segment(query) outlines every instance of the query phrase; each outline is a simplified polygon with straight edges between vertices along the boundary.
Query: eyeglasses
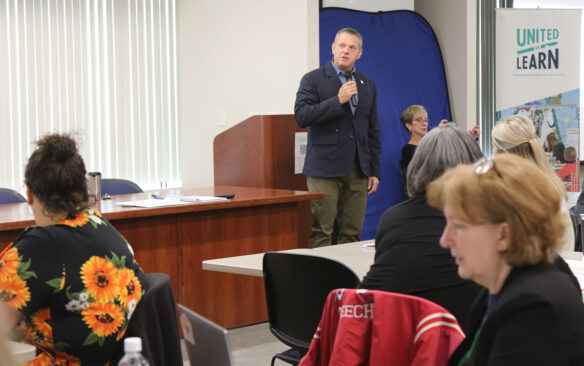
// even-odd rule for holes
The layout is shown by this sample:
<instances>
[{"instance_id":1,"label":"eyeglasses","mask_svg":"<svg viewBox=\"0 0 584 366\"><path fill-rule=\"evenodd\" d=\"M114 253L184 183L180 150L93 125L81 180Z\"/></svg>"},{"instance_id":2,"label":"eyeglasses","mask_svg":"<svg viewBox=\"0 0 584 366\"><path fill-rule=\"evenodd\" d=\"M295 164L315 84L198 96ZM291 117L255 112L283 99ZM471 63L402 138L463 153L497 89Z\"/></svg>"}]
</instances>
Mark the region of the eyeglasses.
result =
<instances>
[{"instance_id":1,"label":"eyeglasses","mask_svg":"<svg viewBox=\"0 0 584 366\"><path fill-rule=\"evenodd\" d=\"M427 119L421 118L417 118L412 121L414 121L418 123L429 123L429 120Z\"/></svg>"},{"instance_id":2,"label":"eyeglasses","mask_svg":"<svg viewBox=\"0 0 584 366\"><path fill-rule=\"evenodd\" d=\"M496 172L499 177L502 178L502 177L499 171L497 170L494 159L490 158L490 159L485 158L481 158L476 164L475 170L474 171L476 175L480 177L485 175L490 171L492 170Z\"/></svg>"}]
</instances>

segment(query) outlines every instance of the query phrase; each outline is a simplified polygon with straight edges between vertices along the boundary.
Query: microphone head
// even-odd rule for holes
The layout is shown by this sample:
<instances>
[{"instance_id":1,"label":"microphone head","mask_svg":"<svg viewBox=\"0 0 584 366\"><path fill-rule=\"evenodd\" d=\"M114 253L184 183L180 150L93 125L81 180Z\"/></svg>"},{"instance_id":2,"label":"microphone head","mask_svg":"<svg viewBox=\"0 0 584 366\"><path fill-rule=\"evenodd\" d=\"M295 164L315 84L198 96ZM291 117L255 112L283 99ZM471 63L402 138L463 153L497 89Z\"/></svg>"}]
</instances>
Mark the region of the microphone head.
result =
<instances>
[{"instance_id":1,"label":"microphone head","mask_svg":"<svg viewBox=\"0 0 584 366\"><path fill-rule=\"evenodd\" d=\"M346 71L345 74L344 74L347 81L351 81L352 79L352 75L351 71Z\"/></svg>"}]
</instances>

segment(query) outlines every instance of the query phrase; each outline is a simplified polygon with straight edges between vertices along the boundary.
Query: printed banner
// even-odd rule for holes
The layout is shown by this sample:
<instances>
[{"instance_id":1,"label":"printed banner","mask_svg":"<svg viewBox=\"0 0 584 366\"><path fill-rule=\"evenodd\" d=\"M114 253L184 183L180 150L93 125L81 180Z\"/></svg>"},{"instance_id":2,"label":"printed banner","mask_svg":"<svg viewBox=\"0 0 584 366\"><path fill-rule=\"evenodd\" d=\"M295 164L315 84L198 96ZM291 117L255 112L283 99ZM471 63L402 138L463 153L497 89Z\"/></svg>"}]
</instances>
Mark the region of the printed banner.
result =
<instances>
[{"instance_id":1,"label":"printed banner","mask_svg":"<svg viewBox=\"0 0 584 366\"><path fill-rule=\"evenodd\" d=\"M581 10L515 9L497 9L496 16L496 100L497 120L515 114L525 115L532 120L539 138L547 153L554 168L565 183L568 191L579 192L578 171L579 144L580 68L580 36Z\"/></svg>"}]
</instances>

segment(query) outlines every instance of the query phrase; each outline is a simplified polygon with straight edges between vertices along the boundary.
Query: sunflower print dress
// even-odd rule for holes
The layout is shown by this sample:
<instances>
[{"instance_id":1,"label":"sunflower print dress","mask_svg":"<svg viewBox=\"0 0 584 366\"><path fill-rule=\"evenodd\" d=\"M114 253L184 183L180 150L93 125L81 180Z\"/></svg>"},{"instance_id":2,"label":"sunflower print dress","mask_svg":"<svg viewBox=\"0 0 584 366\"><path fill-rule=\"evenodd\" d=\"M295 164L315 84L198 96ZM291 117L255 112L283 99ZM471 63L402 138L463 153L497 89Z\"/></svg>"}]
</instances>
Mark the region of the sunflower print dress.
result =
<instances>
[{"instance_id":1,"label":"sunflower print dress","mask_svg":"<svg viewBox=\"0 0 584 366\"><path fill-rule=\"evenodd\" d=\"M121 342L132 314L144 291L145 277L134 258L130 246L114 227L96 210L79 210L62 218L53 225L28 228L12 243L0 253L0 300L23 313L23 319L17 327L23 337L23 341L37 346L37 358L26 365L106 365Z\"/></svg>"}]
</instances>

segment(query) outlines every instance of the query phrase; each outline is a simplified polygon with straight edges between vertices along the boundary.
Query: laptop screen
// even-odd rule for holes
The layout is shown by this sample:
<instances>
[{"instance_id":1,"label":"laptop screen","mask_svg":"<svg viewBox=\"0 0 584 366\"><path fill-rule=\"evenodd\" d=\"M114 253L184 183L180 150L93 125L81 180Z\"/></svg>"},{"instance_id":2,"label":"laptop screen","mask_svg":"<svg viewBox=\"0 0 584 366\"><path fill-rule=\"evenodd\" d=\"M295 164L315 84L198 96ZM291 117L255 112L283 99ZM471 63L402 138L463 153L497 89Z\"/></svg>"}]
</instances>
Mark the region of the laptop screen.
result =
<instances>
[{"instance_id":1,"label":"laptop screen","mask_svg":"<svg viewBox=\"0 0 584 366\"><path fill-rule=\"evenodd\" d=\"M227 334L227 330L180 304L178 304L178 308L180 316L180 323L185 343L191 366L207 366L211 365L218 366L232 366L231 354Z\"/></svg>"}]
</instances>

